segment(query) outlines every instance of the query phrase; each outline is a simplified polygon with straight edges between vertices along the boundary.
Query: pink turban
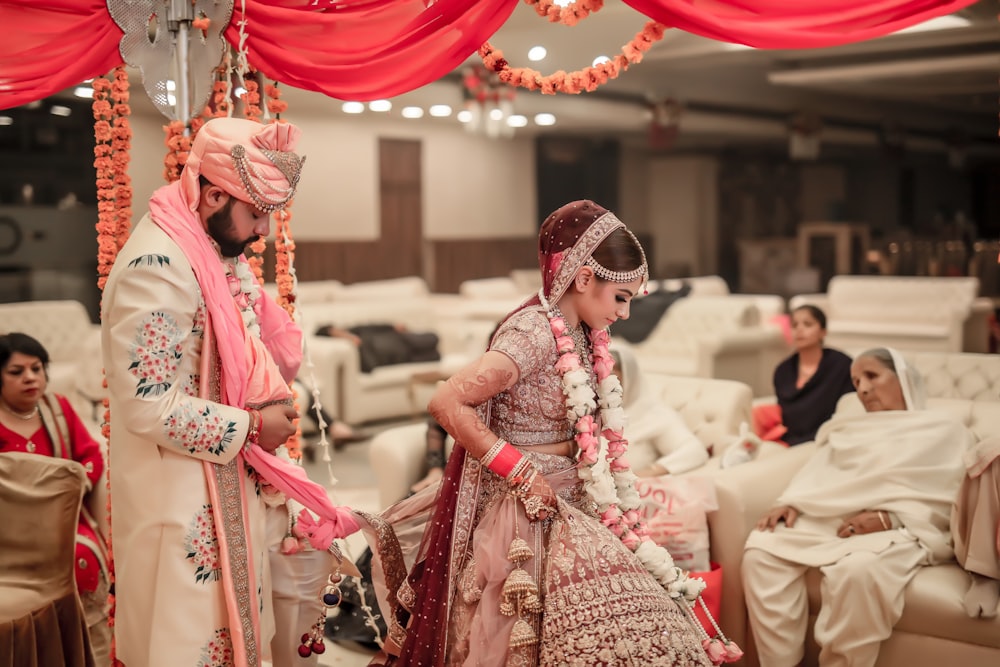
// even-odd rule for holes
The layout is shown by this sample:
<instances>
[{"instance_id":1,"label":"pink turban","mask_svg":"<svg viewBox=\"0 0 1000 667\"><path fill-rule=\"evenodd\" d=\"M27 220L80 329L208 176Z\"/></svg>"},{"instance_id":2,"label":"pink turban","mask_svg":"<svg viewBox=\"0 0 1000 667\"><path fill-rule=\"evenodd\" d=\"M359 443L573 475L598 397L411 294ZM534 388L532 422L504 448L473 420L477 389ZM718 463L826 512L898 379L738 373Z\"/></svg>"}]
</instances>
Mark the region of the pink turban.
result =
<instances>
[{"instance_id":1,"label":"pink turban","mask_svg":"<svg viewBox=\"0 0 1000 667\"><path fill-rule=\"evenodd\" d=\"M287 205L294 195L305 158L293 152L301 132L296 126L286 123L261 124L251 120L232 118L215 118L206 122L198 132L181 176L183 192L191 209L196 210L200 195L199 174L233 196L266 212L278 210Z\"/></svg>"}]
</instances>

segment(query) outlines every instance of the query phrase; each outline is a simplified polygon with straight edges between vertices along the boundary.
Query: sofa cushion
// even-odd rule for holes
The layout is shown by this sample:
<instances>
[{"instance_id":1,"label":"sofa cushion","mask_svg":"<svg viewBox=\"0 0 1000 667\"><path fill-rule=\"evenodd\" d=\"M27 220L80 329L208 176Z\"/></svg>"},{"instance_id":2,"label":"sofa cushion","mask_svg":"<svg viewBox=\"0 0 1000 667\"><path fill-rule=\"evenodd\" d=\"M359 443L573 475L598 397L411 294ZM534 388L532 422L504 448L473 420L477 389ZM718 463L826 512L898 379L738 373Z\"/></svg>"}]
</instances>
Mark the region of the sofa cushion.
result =
<instances>
[{"instance_id":1,"label":"sofa cushion","mask_svg":"<svg viewBox=\"0 0 1000 667\"><path fill-rule=\"evenodd\" d=\"M908 353L906 356L909 363L919 370L924 381L927 395L931 397L965 399L976 401L1000 401L1000 355L976 354Z\"/></svg>"},{"instance_id":2,"label":"sofa cushion","mask_svg":"<svg viewBox=\"0 0 1000 667\"><path fill-rule=\"evenodd\" d=\"M970 575L955 563L921 568L906 589L903 614L894 629L916 634L1000 648L1000 617L989 619L971 619L964 610L963 597L970 583ZM820 607L820 588L822 576L817 568L811 568L806 576L810 615L815 616Z\"/></svg>"}]
</instances>

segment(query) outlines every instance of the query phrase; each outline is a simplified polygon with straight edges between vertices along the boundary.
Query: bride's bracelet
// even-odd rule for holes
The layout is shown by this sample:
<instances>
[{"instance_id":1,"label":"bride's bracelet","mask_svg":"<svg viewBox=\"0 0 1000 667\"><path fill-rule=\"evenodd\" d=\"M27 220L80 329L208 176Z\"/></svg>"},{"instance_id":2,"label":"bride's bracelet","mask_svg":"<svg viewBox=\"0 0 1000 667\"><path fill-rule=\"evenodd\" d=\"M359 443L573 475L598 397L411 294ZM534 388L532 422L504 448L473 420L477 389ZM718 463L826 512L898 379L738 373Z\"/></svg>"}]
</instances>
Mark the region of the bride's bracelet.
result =
<instances>
[{"instance_id":1,"label":"bride's bracelet","mask_svg":"<svg viewBox=\"0 0 1000 667\"><path fill-rule=\"evenodd\" d=\"M511 475L515 468L525 460L524 455L508 442L500 437L481 459L482 464L500 477L507 478Z\"/></svg>"}]
</instances>

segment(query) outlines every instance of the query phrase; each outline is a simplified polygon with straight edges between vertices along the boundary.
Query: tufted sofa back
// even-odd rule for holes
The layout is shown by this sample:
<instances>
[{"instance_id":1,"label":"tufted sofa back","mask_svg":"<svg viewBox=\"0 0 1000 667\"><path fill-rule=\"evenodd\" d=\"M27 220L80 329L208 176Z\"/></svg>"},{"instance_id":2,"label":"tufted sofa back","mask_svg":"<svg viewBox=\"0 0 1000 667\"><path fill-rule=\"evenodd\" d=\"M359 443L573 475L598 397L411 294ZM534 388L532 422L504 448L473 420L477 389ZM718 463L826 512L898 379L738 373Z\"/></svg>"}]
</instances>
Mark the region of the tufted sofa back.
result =
<instances>
[{"instance_id":1,"label":"tufted sofa back","mask_svg":"<svg viewBox=\"0 0 1000 667\"><path fill-rule=\"evenodd\" d=\"M0 334L16 331L25 333L39 340L49 353L50 359L54 362L79 360L82 345L95 329L84 305L79 302L71 300L57 300L55 301L40 301L0 304Z\"/></svg>"},{"instance_id":2,"label":"tufted sofa back","mask_svg":"<svg viewBox=\"0 0 1000 667\"><path fill-rule=\"evenodd\" d=\"M759 310L751 300L734 300L729 297L719 296L681 299L672 305L654 328L646 340L637 347L658 349L672 355L692 355L697 353L698 341L706 338L715 337L733 330L758 326L760 322Z\"/></svg>"},{"instance_id":3,"label":"tufted sofa back","mask_svg":"<svg viewBox=\"0 0 1000 667\"><path fill-rule=\"evenodd\" d=\"M741 382L729 380L646 374L644 380L648 385L648 390L653 391L664 403L677 411L694 434L717 456L731 443L739 432L741 422L751 423L752 392L750 387Z\"/></svg>"},{"instance_id":4,"label":"tufted sofa back","mask_svg":"<svg viewBox=\"0 0 1000 667\"><path fill-rule=\"evenodd\" d=\"M966 399L974 401L1000 401L1000 355L988 354L908 353L906 357L909 363L919 370L924 381L927 396L931 398ZM1000 407L995 407L999 413Z\"/></svg>"}]
</instances>

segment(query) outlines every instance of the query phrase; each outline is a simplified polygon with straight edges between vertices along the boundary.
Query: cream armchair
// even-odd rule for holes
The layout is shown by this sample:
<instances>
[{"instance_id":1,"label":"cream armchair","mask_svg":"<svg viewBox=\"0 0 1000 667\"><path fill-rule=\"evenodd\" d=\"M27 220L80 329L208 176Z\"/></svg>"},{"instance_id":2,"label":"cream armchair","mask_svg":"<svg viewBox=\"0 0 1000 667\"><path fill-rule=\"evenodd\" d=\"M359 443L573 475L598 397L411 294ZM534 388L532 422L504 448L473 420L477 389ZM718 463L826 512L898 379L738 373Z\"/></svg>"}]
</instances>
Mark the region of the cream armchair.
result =
<instances>
[{"instance_id":1,"label":"cream armchair","mask_svg":"<svg viewBox=\"0 0 1000 667\"><path fill-rule=\"evenodd\" d=\"M771 380L774 368L790 351L779 328L761 325L760 312L754 301L726 296L707 296L696 298L684 298L673 304L645 340L631 346L647 373L735 380L750 386L756 397L772 393Z\"/></svg>"},{"instance_id":2,"label":"cream armchair","mask_svg":"<svg viewBox=\"0 0 1000 667\"><path fill-rule=\"evenodd\" d=\"M1000 664L1000 618L986 620L968 618L961 601L970 579L956 563L923 568L906 589L904 612L891 637L882 644L877 665L881 666L972 665ZM768 511L795 474L815 452L815 446L810 442L738 467L719 471L715 478L719 509L709 517L712 558L723 566L722 623L727 633L742 646L748 647L749 628L740 572L745 540L759 518ZM996 402L930 398L929 409L947 411L962 420L978 439L1000 432L1000 409ZM818 610L819 575L809 578L810 615L813 619ZM838 414L863 410L855 394L848 394L838 403ZM807 649L806 665L816 664L817 647L810 645ZM747 665L758 664L752 650L748 654Z\"/></svg>"},{"instance_id":3,"label":"cream armchair","mask_svg":"<svg viewBox=\"0 0 1000 667\"><path fill-rule=\"evenodd\" d=\"M740 424L749 420L752 395L749 387L739 382L688 377L646 376L650 389L660 396L664 403L678 411L687 425L714 455L707 467L717 467L717 458L738 436ZM425 422L387 429L373 438L370 448L370 462L375 471L381 505L387 506L406 496L412 485L426 474L425 456L426 448L425 436L427 428ZM449 437L446 446L450 449L453 443ZM697 474L697 470L687 474Z\"/></svg>"}]
</instances>

